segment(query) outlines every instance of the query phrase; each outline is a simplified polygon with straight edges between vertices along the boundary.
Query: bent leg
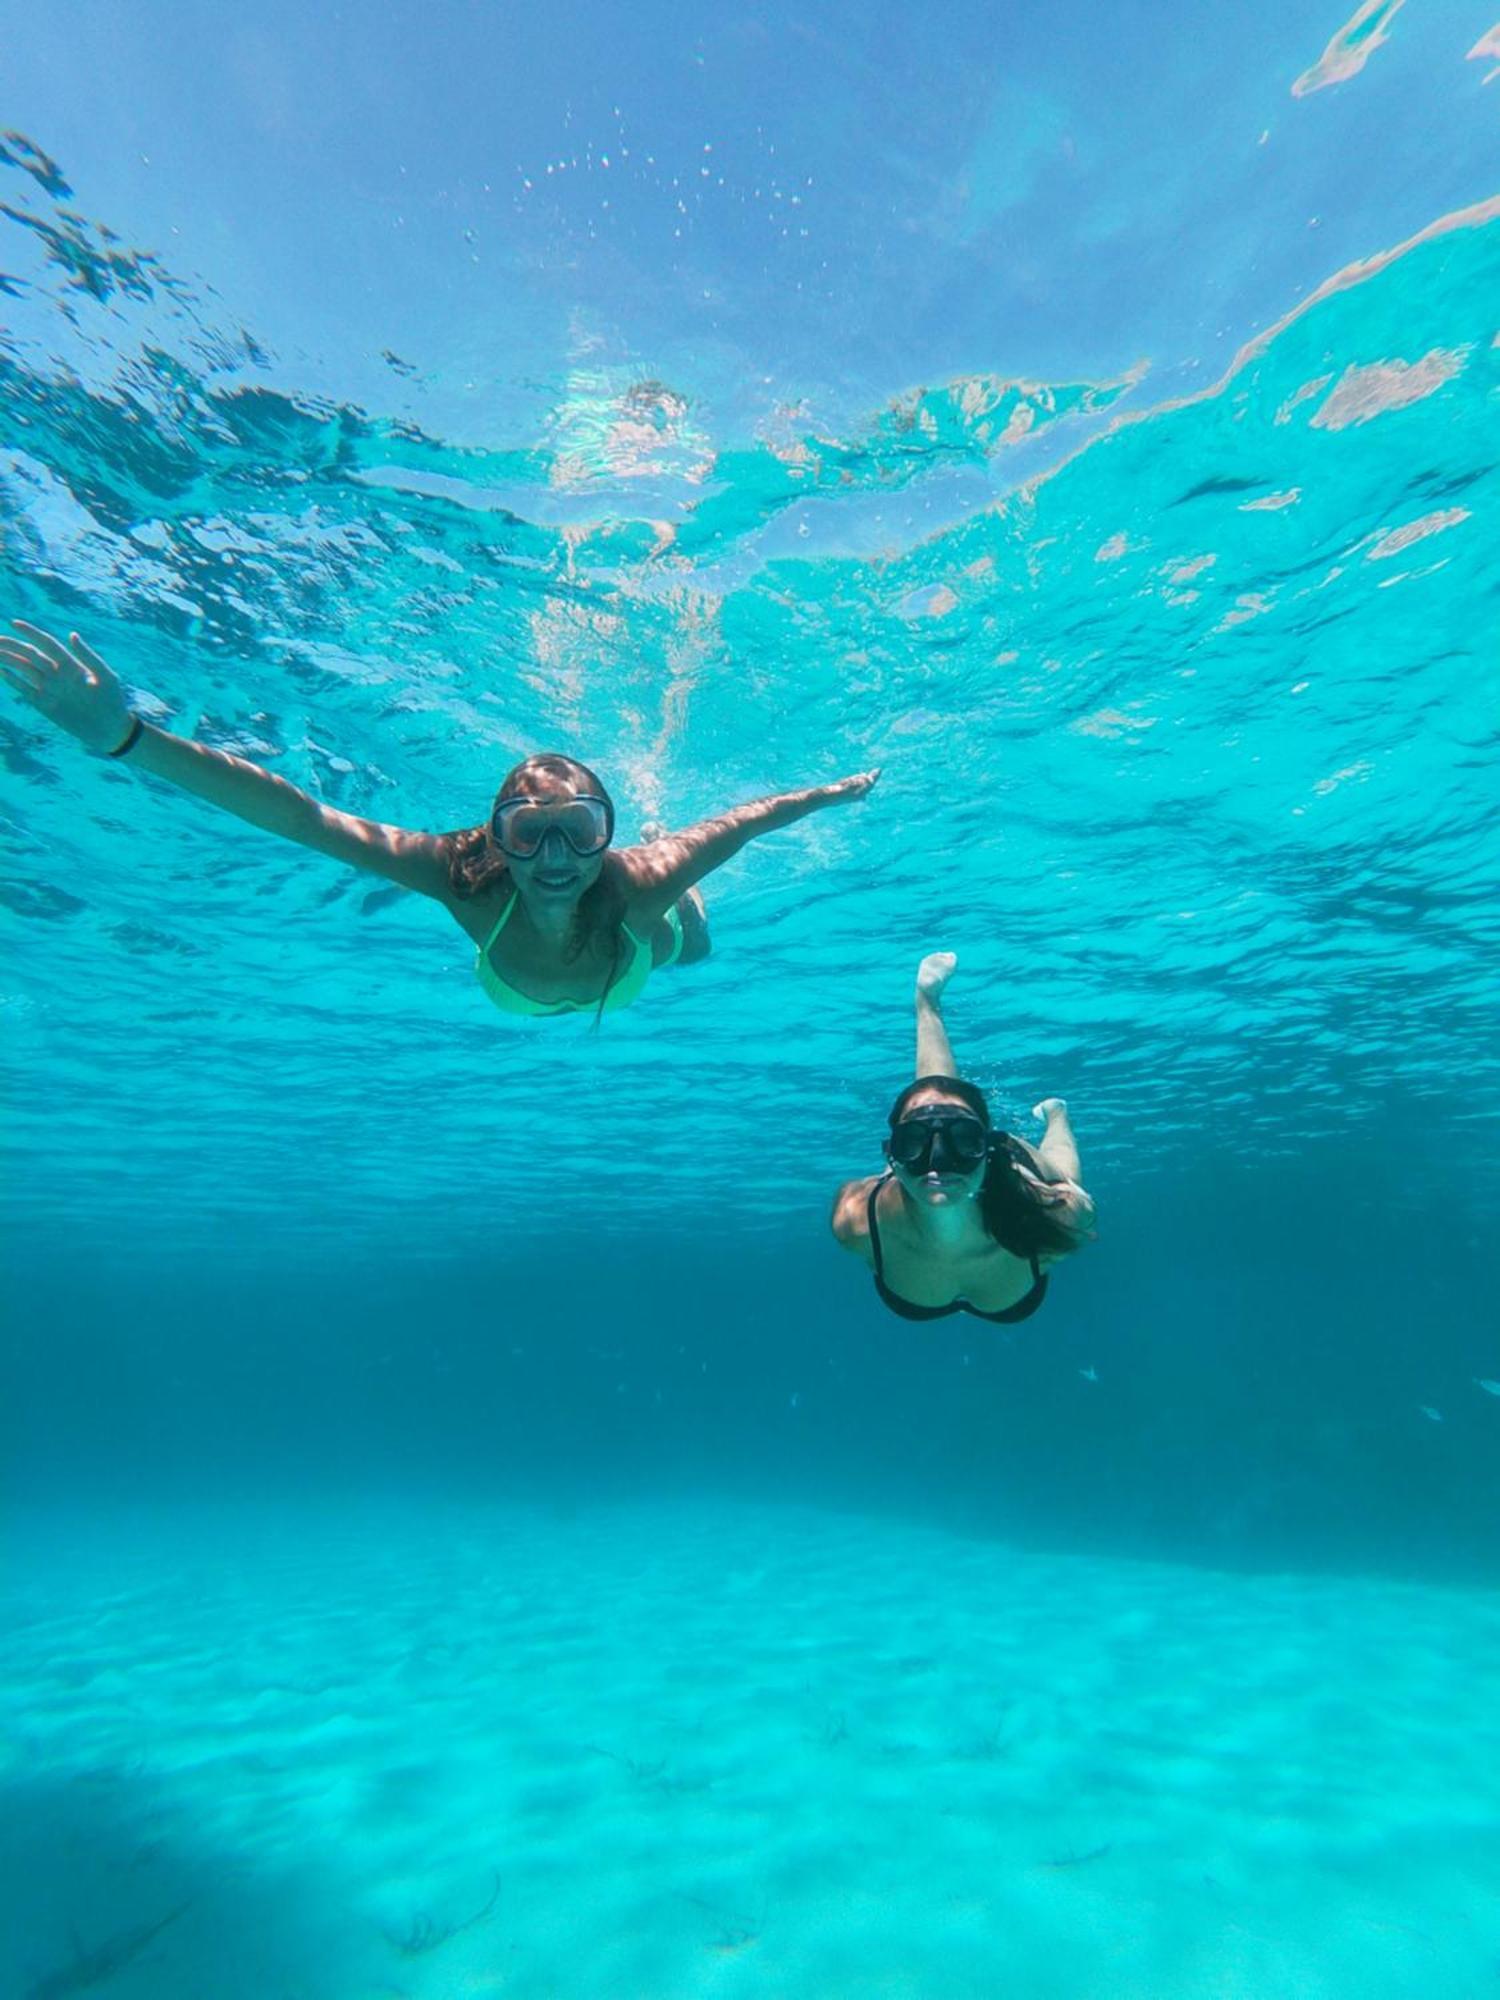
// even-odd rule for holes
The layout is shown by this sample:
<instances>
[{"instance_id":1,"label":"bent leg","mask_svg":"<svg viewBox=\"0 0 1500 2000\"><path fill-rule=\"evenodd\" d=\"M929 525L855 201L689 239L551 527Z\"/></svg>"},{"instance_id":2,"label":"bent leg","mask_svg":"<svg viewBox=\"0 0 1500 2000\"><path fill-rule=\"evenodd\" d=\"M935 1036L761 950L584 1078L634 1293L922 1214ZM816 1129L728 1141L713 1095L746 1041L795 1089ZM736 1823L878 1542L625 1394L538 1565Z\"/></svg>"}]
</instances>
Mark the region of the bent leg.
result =
<instances>
[{"instance_id":1,"label":"bent leg","mask_svg":"<svg viewBox=\"0 0 1500 2000\"><path fill-rule=\"evenodd\" d=\"M662 970L674 965L699 963L711 954L711 943L702 899L697 889L691 889L681 897L666 917L658 920L651 933L652 962L655 970Z\"/></svg>"},{"instance_id":2,"label":"bent leg","mask_svg":"<svg viewBox=\"0 0 1500 2000\"><path fill-rule=\"evenodd\" d=\"M675 925L671 918L663 918L656 926L652 936L653 964L657 969L676 963L687 965L701 962L711 955L712 948L703 896L695 886L684 893L674 906ZM640 839L643 845L651 844L663 837L667 829L662 822L650 821L642 826Z\"/></svg>"},{"instance_id":3,"label":"bent leg","mask_svg":"<svg viewBox=\"0 0 1500 2000\"><path fill-rule=\"evenodd\" d=\"M939 952L926 955L919 965L916 984L916 1077L935 1075L955 1076L959 1074L942 1014L941 995L956 966L956 957L953 953Z\"/></svg>"},{"instance_id":4,"label":"bent leg","mask_svg":"<svg viewBox=\"0 0 1500 2000\"><path fill-rule=\"evenodd\" d=\"M675 907L681 929L682 943L676 962L686 965L700 962L710 956L712 947L704 901L700 891L695 887L686 892L678 901Z\"/></svg>"},{"instance_id":5,"label":"bent leg","mask_svg":"<svg viewBox=\"0 0 1500 2000\"><path fill-rule=\"evenodd\" d=\"M1077 1146L1064 1099L1046 1098L1034 1107L1033 1115L1045 1119L1045 1133L1034 1150L1049 1180L1066 1180L1078 1183L1081 1179L1081 1168Z\"/></svg>"}]
</instances>

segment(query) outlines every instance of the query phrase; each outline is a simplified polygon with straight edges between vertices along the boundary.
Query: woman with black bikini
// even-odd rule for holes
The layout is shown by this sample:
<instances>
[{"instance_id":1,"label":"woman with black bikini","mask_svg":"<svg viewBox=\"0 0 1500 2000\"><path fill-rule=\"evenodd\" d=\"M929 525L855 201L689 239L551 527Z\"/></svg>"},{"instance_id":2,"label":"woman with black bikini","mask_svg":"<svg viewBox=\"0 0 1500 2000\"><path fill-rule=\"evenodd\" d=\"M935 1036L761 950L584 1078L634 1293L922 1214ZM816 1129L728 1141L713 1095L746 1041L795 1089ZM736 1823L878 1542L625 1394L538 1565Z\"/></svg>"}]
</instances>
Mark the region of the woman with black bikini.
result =
<instances>
[{"instance_id":1,"label":"woman with black bikini","mask_svg":"<svg viewBox=\"0 0 1500 2000\"><path fill-rule=\"evenodd\" d=\"M983 1093L959 1077L941 1012L941 996L957 960L947 952L924 957L917 974L917 1079L897 1097L890 1114L885 1173L846 1182L835 1197L831 1222L836 1240L871 1266L878 1294L889 1309L909 1319L935 1319L963 1311L997 1323L1013 1323L1034 1314L1046 1295L1049 1267L1093 1237L1094 1204L1079 1182L1079 1156L1064 1102L1045 1098L1034 1111L1046 1124L1038 1146L993 1128Z\"/></svg>"}]
</instances>

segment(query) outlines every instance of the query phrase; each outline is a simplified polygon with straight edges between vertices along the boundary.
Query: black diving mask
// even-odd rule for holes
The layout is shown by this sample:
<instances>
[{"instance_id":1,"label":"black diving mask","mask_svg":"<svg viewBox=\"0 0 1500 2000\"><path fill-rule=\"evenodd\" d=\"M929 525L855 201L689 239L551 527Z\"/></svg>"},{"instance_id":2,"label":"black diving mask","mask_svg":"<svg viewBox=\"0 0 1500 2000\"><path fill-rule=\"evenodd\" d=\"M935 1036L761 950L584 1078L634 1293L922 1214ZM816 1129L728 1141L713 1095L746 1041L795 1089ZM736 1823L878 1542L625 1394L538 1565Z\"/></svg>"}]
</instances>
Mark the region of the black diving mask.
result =
<instances>
[{"instance_id":1,"label":"black diving mask","mask_svg":"<svg viewBox=\"0 0 1500 2000\"><path fill-rule=\"evenodd\" d=\"M968 1175L986 1159L990 1141L990 1129L974 1115L941 1107L906 1113L892 1129L886 1143L886 1156L892 1164L914 1174L939 1173Z\"/></svg>"}]
</instances>

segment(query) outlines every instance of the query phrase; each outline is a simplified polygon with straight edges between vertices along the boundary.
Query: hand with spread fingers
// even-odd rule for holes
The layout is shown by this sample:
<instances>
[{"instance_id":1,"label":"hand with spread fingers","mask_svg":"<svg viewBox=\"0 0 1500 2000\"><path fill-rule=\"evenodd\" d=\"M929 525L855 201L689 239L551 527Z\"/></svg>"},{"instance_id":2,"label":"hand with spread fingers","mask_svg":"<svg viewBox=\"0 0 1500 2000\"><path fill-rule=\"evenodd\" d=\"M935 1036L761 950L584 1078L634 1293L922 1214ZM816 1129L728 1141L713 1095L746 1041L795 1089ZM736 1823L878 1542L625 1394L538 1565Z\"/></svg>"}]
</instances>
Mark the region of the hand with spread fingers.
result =
<instances>
[{"instance_id":1,"label":"hand with spread fingers","mask_svg":"<svg viewBox=\"0 0 1500 2000\"><path fill-rule=\"evenodd\" d=\"M10 634L0 630L0 674L32 707L91 750L105 755L114 752L132 733L135 723L121 684L105 661L74 632L66 644L27 621L15 620Z\"/></svg>"}]
</instances>

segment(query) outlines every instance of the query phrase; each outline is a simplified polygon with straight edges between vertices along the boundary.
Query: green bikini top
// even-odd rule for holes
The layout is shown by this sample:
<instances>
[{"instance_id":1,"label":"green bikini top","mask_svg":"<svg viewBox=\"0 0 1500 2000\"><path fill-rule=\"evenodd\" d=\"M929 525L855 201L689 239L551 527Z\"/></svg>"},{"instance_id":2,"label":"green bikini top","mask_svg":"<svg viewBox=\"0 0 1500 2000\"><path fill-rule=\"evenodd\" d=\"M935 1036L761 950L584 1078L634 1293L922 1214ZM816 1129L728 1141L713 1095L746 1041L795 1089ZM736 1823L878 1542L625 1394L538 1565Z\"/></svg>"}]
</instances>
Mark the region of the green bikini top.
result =
<instances>
[{"instance_id":1,"label":"green bikini top","mask_svg":"<svg viewBox=\"0 0 1500 2000\"><path fill-rule=\"evenodd\" d=\"M595 1009L599 1002L566 1000L545 1003L523 993L505 981L490 962L490 951L512 914L518 896L514 890L476 955L475 974L490 1000L504 1011L527 1016L550 1016ZM605 1012L631 1005L644 988L652 970L652 950L649 941L641 939L627 925L622 925L624 936L632 948L632 957L622 974L611 985L603 1003ZM673 950L665 963L673 963L682 949L682 932L679 914L674 907L667 915L674 938Z\"/></svg>"}]
</instances>

